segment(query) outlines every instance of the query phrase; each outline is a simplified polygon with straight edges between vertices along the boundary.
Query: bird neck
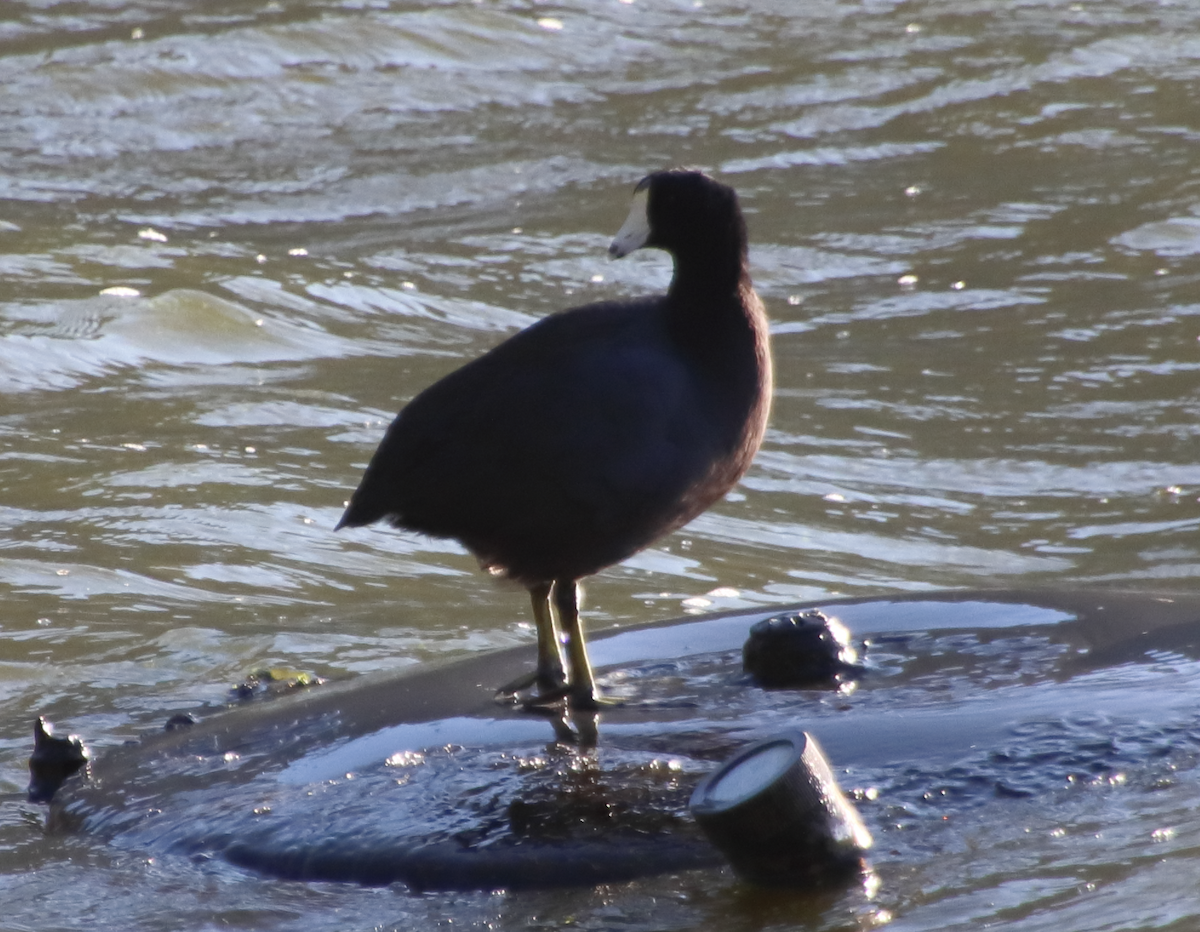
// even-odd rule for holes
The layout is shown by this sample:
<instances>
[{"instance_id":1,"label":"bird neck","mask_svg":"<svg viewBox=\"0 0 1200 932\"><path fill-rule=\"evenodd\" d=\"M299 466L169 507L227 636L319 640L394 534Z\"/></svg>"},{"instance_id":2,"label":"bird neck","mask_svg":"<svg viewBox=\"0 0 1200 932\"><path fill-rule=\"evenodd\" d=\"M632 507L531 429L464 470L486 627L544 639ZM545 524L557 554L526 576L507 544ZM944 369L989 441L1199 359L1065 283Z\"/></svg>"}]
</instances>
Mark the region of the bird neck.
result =
<instances>
[{"instance_id":1,"label":"bird neck","mask_svg":"<svg viewBox=\"0 0 1200 932\"><path fill-rule=\"evenodd\" d=\"M740 266L734 275L708 273L703 276L676 276L668 293L668 327L676 344L698 364L718 378L739 381L744 372L756 376L759 369L770 364L764 361L768 336L768 324L764 309L744 268Z\"/></svg>"},{"instance_id":2,"label":"bird neck","mask_svg":"<svg viewBox=\"0 0 1200 932\"><path fill-rule=\"evenodd\" d=\"M684 253L677 253L674 257L675 270L667 295L680 306L717 307L737 298L742 288L751 288L746 268L747 251L744 242L714 242L710 240Z\"/></svg>"}]
</instances>

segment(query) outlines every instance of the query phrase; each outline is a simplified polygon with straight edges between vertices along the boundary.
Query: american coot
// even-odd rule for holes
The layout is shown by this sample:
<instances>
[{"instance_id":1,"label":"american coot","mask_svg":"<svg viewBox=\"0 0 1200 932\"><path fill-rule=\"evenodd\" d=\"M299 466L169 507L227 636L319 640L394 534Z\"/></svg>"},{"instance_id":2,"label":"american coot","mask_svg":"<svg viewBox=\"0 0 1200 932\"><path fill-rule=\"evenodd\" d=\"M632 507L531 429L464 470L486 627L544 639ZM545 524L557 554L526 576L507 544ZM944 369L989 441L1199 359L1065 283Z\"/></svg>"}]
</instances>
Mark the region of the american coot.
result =
<instances>
[{"instance_id":1,"label":"american coot","mask_svg":"<svg viewBox=\"0 0 1200 932\"><path fill-rule=\"evenodd\" d=\"M397 415L372 459L337 528L385 520L399 528L460 540L489 572L516 580L530 590L538 635L537 674L511 691L537 686L527 705L547 704L566 696L573 708L595 708L598 699L578 613L577 580L624 559L691 520L727 493L746 471L763 438L772 390L767 318L747 272L747 233L734 190L696 171L672 170L650 174L635 187L633 211L608 250L617 258L643 246L663 249L674 257L675 274L666 295L591 304L548 316L421 392Z\"/></svg>"}]
</instances>

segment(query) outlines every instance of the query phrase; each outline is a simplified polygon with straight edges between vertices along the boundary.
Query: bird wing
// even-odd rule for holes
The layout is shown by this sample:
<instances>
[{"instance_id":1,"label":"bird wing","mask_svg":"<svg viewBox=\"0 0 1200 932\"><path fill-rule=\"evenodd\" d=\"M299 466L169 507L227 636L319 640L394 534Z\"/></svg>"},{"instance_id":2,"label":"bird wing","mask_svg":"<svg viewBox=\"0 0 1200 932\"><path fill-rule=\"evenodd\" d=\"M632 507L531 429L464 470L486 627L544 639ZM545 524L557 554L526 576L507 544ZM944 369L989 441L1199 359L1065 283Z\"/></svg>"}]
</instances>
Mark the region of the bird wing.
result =
<instances>
[{"instance_id":1,"label":"bird wing","mask_svg":"<svg viewBox=\"0 0 1200 932\"><path fill-rule=\"evenodd\" d=\"M606 533L650 518L648 511L678 497L704 471L710 445L691 373L673 352L653 300L589 306L547 318L431 386L401 411L374 457L342 523L361 524L384 517L417 530L465 539L477 528L503 527L556 539Z\"/></svg>"}]
</instances>

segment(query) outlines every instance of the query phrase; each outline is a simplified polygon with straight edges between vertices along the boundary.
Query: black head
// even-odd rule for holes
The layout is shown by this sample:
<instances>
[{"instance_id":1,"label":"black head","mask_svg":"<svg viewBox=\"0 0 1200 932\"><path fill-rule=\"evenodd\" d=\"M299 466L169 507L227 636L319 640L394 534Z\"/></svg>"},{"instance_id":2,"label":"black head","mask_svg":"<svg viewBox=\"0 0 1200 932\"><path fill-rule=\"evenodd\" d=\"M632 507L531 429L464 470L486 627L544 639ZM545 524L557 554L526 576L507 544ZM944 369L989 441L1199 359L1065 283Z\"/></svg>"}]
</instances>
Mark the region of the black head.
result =
<instances>
[{"instance_id":1,"label":"black head","mask_svg":"<svg viewBox=\"0 0 1200 932\"><path fill-rule=\"evenodd\" d=\"M675 169L652 173L635 187L633 206L629 217L609 248L610 255L621 257L638 248L647 247L661 248L680 259L710 255L741 259L746 249L745 225L734 190L695 170Z\"/></svg>"}]
</instances>

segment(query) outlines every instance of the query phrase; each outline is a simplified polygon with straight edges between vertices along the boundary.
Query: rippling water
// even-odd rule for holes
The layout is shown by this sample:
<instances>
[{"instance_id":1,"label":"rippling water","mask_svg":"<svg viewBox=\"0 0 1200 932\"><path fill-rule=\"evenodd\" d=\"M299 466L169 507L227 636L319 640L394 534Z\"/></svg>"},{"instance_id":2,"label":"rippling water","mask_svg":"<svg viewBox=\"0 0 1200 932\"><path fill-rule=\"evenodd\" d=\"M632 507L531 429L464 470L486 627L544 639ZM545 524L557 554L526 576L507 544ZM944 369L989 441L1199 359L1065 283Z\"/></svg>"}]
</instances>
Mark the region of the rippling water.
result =
<instances>
[{"instance_id":1,"label":"rippling water","mask_svg":"<svg viewBox=\"0 0 1200 932\"><path fill-rule=\"evenodd\" d=\"M276 663L335 676L532 640L523 593L489 581L458 546L380 530L331 532L386 422L419 388L544 314L570 304L661 289L670 273L662 254L605 259L634 183L649 170L678 163L705 167L738 188L751 226L753 275L772 315L779 383L768 442L739 491L686 529L590 583L590 625L645 621L713 607L927 588L1096 582L1192 589L1200 578L1200 302L1200 172L1197 168L1200 10L1188 2L834 2L371 3L110 2L101 4L11 3L0 18L0 702L1 890L14 928L405 925L452 915L515 929L576 919L586 928L854 926L845 910L800 918L772 901L706 900L688 882L521 899L467 897L413 902L401 893L253 884L215 869L199 878L74 839L43 839L36 808L19 803L31 716L40 712L102 746L118 744L170 710L217 702L247 670ZM1039 891L1008 891L993 906L897 918L920 927L1038 928ZM1170 928L1188 904L1112 881L1116 914L1145 928ZM1073 928L1110 928L1083 913ZM980 903L996 891L978 877Z\"/></svg>"}]
</instances>

